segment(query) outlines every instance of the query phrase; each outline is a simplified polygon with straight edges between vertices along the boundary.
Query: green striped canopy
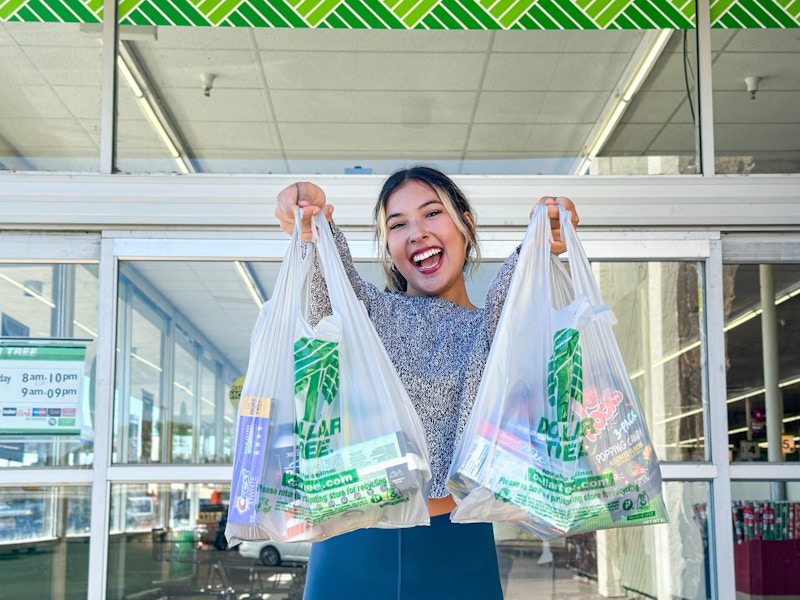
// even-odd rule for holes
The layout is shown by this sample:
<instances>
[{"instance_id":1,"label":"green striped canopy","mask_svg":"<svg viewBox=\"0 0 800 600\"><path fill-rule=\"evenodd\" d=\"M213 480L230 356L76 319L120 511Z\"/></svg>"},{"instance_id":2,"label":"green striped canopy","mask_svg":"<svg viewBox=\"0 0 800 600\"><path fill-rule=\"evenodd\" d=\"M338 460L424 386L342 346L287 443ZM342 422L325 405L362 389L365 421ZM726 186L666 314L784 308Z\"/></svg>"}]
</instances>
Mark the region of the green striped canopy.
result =
<instances>
[{"instance_id":1,"label":"green striped canopy","mask_svg":"<svg viewBox=\"0 0 800 600\"><path fill-rule=\"evenodd\" d=\"M690 29L695 27L695 0L120 0L119 15L122 24L133 25L383 29L451 29L595 30L602 29ZM800 28L800 0L711 0L712 26L718 28ZM0 21L94 23L102 21L103 0L0 0Z\"/></svg>"}]
</instances>

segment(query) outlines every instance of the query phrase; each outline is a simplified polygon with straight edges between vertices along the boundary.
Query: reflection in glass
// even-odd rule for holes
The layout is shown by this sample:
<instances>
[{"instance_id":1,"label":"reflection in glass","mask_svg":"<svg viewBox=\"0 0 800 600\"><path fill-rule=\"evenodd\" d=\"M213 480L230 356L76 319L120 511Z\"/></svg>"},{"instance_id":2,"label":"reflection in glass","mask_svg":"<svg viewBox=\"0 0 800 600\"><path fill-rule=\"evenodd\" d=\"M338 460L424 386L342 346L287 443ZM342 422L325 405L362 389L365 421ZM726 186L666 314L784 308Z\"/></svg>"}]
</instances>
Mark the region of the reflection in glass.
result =
<instances>
[{"instance_id":1,"label":"reflection in glass","mask_svg":"<svg viewBox=\"0 0 800 600\"><path fill-rule=\"evenodd\" d=\"M662 460L698 461L707 460L702 407L703 403L702 347L700 338L701 320L698 293L700 264L689 262L615 262L617 263L592 263L603 299L612 309L617 321L614 331L623 359L640 398L658 457Z\"/></svg>"},{"instance_id":2,"label":"reflection in glass","mask_svg":"<svg viewBox=\"0 0 800 600\"><path fill-rule=\"evenodd\" d=\"M99 167L99 130L101 95L101 46L98 33L85 32L72 23L0 22L0 107L0 170L39 171L97 171Z\"/></svg>"},{"instance_id":3,"label":"reflection in glass","mask_svg":"<svg viewBox=\"0 0 800 600\"><path fill-rule=\"evenodd\" d=\"M163 339L167 321L135 288L131 283L123 279L119 287L118 334L117 386L118 390L114 416L115 427L114 462L163 462L164 428L164 410L162 384L164 368L163 351ZM128 373L129 377L119 377L123 373Z\"/></svg>"},{"instance_id":4,"label":"reflection in glass","mask_svg":"<svg viewBox=\"0 0 800 600\"><path fill-rule=\"evenodd\" d=\"M268 593L277 597L301 597L309 544L254 543L245 548L229 548L224 537L230 493L229 483L202 484L112 484L111 519L108 570L108 598L129 598L145 592L166 597L256 597Z\"/></svg>"},{"instance_id":5,"label":"reflection in glass","mask_svg":"<svg viewBox=\"0 0 800 600\"><path fill-rule=\"evenodd\" d=\"M0 487L0 588L3 598L56 598L66 600L86 599L87 594L89 548L88 537L90 518L90 488L82 486L38 487Z\"/></svg>"},{"instance_id":6,"label":"reflection in glass","mask_svg":"<svg viewBox=\"0 0 800 600\"><path fill-rule=\"evenodd\" d=\"M120 48L118 122L118 168L126 172L301 173L389 173L410 162L429 162L452 174L584 174L590 161L596 174L696 173L694 31L673 30L533 31L409 31L255 28L135 27L124 32Z\"/></svg>"},{"instance_id":7,"label":"reflection in glass","mask_svg":"<svg viewBox=\"0 0 800 600\"><path fill-rule=\"evenodd\" d=\"M731 459L735 461L797 461L800 436L800 359L797 354L798 322L794 314L800 310L800 266L795 264L763 265L725 265L724 278L727 369L728 422ZM773 311L765 311L761 300L773 296ZM779 429L774 431L768 426L772 417Z\"/></svg>"},{"instance_id":8,"label":"reflection in glass","mask_svg":"<svg viewBox=\"0 0 800 600\"><path fill-rule=\"evenodd\" d=\"M594 598L615 597L682 598L690 600L710 599L707 510L709 490L707 483L668 482L663 486L670 519L669 524L592 532L544 542L522 530L506 524L494 524L494 530L505 598Z\"/></svg>"},{"instance_id":9,"label":"reflection in glass","mask_svg":"<svg viewBox=\"0 0 800 600\"><path fill-rule=\"evenodd\" d=\"M174 348L175 364L173 382L173 403L171 423L170 455L173 462L192 462L193 455L195 424L195 410L201 408L195 404L198 399L196 395L197 363L195 352L191 341L178 329Z\"/></svg>"},{"instance_id":10,"label":"reflection in glass","mask_svg":"<svg viewBox=\"0 0 800 600\"><path fill-rule=\"evenodd\" d=\"M775 499L775 483L740 481L731 483L732 501L732 527L735 538L734 551L736 592L744 597L783 598L797 597L800 593L800 572L796 569L800 559L800 482L781 483L783 498Z\"/></svg>"},{"instance_id":11,"label":"reflection in glass","mask_svg":"<svg viewBox=\"0 0 800 600\"><path fill-rule=\"evenodd\" d=\"M800 60L796 29L769 29L711 29L711 39L713 58L713 97L715 165L716 173L800 173L800 92L797 85L797 65Z\"/></svg>"},{"instance_id":12,"label":"reflection in glass","mask_svg":"<svg viewBox=\"0 0 800 600\"><path fill-rule=\"evenodd\" d=\"M117 364L114 439L114 462L231 463L237 404L229 399L231 384L246 371L251 333L260 305L255 302L248 286L234 262L122 261L120 267L117 344L119 349ZM265 297L272 288L279 263L251 263L251 276Z\"/></svg>"},{"instance_id":13,"label":"reflection in glass","mask_svg":"<svg viewBox=\"0 0 800 600\"><path fill-rule=\"evenodd\" d=\"M0 343L29 353L31 358L10 359L6 355L0 363L10 380L5 380L0 395L0 466L58 466L91 465L93 456L94 371L97 329L97 265L63 264L2 264L0 270ZM24 384L24 378L29 378L31 385Z\"/></svg>"}]
</instances>

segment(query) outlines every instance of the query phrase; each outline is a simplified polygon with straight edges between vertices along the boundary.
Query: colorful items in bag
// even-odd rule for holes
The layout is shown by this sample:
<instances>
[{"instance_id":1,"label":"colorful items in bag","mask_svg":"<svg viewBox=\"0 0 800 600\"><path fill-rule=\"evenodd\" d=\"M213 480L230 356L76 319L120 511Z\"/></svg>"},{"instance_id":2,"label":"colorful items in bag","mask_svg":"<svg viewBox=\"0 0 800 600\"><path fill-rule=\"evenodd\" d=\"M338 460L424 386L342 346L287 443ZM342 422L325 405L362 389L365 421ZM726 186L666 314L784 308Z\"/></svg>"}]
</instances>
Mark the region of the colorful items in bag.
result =
<instances>
[{"instance_id":1,"label":"colorful items in bag","mask_svg":"<svg viewBox=\"0 0 800 600\"><path fill-rule=\"evenodd\" d=\"M253 525L258 522L258 507L259 495L268 445L268 436L270 429L270 414L272 406L272 399L268 397L242 396L239 405L239 413L237 425L236 448L228 520L234 523Z\"/></svg>"},{"instance_id":2,"label":"colorful items in bag","mask_svg":"<svg viewBox=\"0 0 800 600\"><path fill-rule=\"evenodd\" d=\"M667 522L660 472L635 390L627 374L612 332L613 314L602 302L595 278L565 211L561 215L561 229L567 243L572 279L558 262L549 255L550 237L546 209L537 208L524 240L473 410L454 457L447 484L458 504L451 514L453 522L510 522L546 539L597 529Z\"/></svg>"},{"instance_id":3,"label":"colorful items in bag","mask_svg":"<svg viewBox=\"0 0 800 600\"><path fill-rule=\"evenodd\" d=\"M294 343L295 421L291 432L281 431L265 466L264 455L270 400L251 411L255 413L250 420L240 418L239 425L245 430L237 437L245 446L237 449L237 457L251 457L234 468L241 478L241 506L248 508L233 518L232 523L256 524L259 513L284 512L290 525L287 529L288 538L305 539L309 529L344 513L354 522L365 512L409 501L409 495L419 491L419 478L410 472L428 468L401 431L352 444L346 442L339 398L339 361L338 342L302 337ZM260 473L259 466L266 467L268 472L277 473L280 485L273 486L261 485L254 475ZM249 410L249 404L242 402L240 410Z\"/></svg>"},{"instance_id":4,"label":"colorful items in bag","mask_svg":"<svg viewBox=\"0 0 800 600\"><path fill-rule=\"evenodd\" d=\"M484 484L499 500L509 503L508 515L518 514L517 508L534 513L557 531L570 533L611 526L619 521L664 522L651 505L645 485L650 481L642 464L654 460L652 446L643 444L641 430L634 430L631 438L625 435L637 418L630 403L624 402L621 392L606 390L600 403L595 389L583 392L582 356L579 332L571 328L556 331L547 373L547 410L538 417L535 409L524 414L520 410L504 419L500 429L485 421L473 443L469 460L458 471L459 475ZM509 402L518 408L535 406L536 401ZM574 469L563 469L563 463L575 463ZM607 439L612 434L617 442L608 446Z\"/></svg>"}]
</instances>

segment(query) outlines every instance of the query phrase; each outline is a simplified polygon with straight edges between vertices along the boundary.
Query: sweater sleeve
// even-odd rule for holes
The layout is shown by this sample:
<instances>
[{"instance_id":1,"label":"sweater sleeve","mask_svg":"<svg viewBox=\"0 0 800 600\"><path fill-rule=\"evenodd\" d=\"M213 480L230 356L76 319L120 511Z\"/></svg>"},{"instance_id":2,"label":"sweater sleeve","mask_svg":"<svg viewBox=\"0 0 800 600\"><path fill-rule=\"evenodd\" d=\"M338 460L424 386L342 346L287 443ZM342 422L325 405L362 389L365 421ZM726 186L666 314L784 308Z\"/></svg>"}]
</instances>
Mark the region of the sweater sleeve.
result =
<instances>
[{"instance_id":1,"label":"sweater sleeve","mask_svg":"<svg viewBox=\"0 0 800 600\"><path fill-rule=\"evenodd\" d=\"M484 307L486 318L486 325L488 333L488 338L491 344L493 339L517 263L519 247L506 259L492 283L490 285L486 295Z\"/></svg>"},{"instance_id":2,"label":"sweater sleeve","mask_svg":"<svg viewBox=\"0 0 800 600\"><path fill-rule=\"evenodd\" d=\"M374 285L362 279L355 267L346 239L342 231L331 221L331 229L336 246L346 274L357 298L363 302L372 321L374 321L384 315L387 309L385 294ZM312 325L316 325L320 320L332 312L329 295L324 276L317 252L312 242L304 242L303 253L314 252L314 260L313 273L310 286L311 292L309 320Z\"/></svg>"}]
</instances>

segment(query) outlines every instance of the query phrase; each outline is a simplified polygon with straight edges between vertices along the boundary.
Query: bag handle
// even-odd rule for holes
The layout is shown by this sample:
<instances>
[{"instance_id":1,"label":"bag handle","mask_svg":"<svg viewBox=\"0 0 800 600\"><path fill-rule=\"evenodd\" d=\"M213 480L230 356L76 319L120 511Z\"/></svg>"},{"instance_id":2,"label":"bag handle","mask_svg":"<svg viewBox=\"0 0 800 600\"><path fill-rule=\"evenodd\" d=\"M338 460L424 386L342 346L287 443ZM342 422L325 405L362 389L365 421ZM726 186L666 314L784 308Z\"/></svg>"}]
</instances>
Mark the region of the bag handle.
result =
<instances>
[{"instance_id":1,"label":"bag handle","mask_svg":"<svg viewBox=\"0 0 800 600\"><path fill-rule=\"evenodd\" d=\"M582 294L588 299L594 310L595 316L599 316L613 324L617 321L608 305L604 304L597 281L593 273L588 259L571 221L572 213L564 207L558 205L561 235L566 244L568 261L570 266L570 273L573 283L576 297Z\"/></svg>"},{"instance_id":2,"label":"bag handle","mask_svg":"<svg viewBox=\"0 0 800 600\"><path fill-rule=\"evenodd\" d=\"M344 313L356 306L363 306L353 289L344 267L329 223L322 211L317 215L312 216L312 240L318 248L318 255L324 276L332 308L335 312ZM363 313L366 317L366 308Z\"/></svg>"}]
</instances>

